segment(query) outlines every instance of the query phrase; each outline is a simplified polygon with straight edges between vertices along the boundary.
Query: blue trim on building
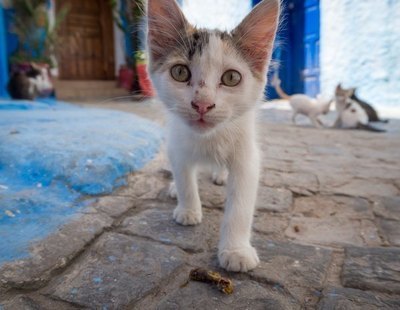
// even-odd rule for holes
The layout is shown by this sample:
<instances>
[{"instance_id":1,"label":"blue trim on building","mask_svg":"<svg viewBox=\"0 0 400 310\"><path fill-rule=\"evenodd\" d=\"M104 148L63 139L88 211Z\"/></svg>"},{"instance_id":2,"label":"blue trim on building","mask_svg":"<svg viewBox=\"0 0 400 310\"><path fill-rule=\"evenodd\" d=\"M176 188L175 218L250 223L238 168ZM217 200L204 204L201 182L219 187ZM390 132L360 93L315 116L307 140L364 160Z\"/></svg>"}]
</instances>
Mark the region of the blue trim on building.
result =
<instances>
[{"instance_id":1,"label":"blue trim on building","mask_svg":"<svg viewBox=\"0 0 400 310\"><path fill-rule=\"evenodd\" d=\"M4 10L1 6L0 9L0 97L8 97L8 94L6 88L7 83L8 79L8 66L7 53L6 30L4 16Z\"/></svg>"},{"instance_id":2,"label":"blue trim on building","mask_svg":"<svg viewBox=\"0 0 400 310\"><path fill-rule=\"evenodd\" d=\"M319 60L320 15L319 6L319 0L283 0L283 23L278 31L276 42L272 58L273 63L270 69L270 76L279 70L278 75L282 82L282 87L288 94L303 93L313 97L318 94L320 89L319 82L320 77ZM279 98L273 87L267 85L266 90L267 98L272 99ZM252 6L256 5L262 0L252 0Z\"/></svg>"}]
</instances>

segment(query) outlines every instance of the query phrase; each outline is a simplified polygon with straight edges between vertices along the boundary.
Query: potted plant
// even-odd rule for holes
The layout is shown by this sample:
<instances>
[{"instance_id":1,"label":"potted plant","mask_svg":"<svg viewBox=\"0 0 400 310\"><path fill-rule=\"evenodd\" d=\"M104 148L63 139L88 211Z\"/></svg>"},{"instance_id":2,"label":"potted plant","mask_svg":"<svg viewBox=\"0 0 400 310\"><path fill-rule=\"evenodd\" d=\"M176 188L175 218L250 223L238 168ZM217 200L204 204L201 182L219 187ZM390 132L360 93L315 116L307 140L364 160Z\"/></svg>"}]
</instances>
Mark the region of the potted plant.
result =
<instances>
[{"instance_id":1,"label":"potted plant","mask_svg":"<svg viewBox=\"0 0 400 310\"><path fill-rule=\"evenodd\" d=\"M12 72L26 70L33 63L37 66L42 67L47 66L52 72L56 72L57 64L56 58L57 50L60 46L57 32L68 11L68 7L64 6L56 15L53 22L50 20L47 5L47 0L11 0L14 13L11 22L11 30L18 36L18 47L10 59Z\"/></svg>"},{"instance_id":2,"label":"potted plant","mask_svg":"<svg viewBox=\"0 0 400 310\"><path fill-rule=\"evenodd\" d=\"M127 0L121 2L121 6L119 9L116 0L110 0L110 3L113 9L114 20L125 36L125 43L126 66L121 66L119 73L119 85L131 85L130 90L135 93L141 92L140 93L146 96L153 96L153 92L150 80L148 79L146 67L147 67L147 63L144 50L145 50L145 33L137 26L141 24L143 17L143 13L145 10L145 0Z\"/></svg>"}]
</instances>

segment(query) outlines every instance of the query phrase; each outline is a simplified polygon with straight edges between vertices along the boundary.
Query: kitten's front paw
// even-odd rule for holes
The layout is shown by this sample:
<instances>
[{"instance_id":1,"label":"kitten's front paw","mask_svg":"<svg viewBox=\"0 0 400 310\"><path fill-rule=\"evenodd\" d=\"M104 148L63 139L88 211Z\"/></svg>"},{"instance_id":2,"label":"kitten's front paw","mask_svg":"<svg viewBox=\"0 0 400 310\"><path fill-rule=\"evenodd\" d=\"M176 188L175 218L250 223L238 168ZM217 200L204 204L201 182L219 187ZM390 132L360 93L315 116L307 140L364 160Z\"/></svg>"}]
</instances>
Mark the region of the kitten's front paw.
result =
<instances>
[{"instance_id":1,"label":"kitten's front paw","mask_svg":"<svg viewBox=\"0 0 400 310\"><path fill-rule=\"evenodd\" d=\"M202 215L201 211L197 212L191 209L188 210L183 208L179 206L177 206L174 211L173 213L173 217L177 223L187 226L188 225L196 225L202 222Z\"/></svg>"},{"instance_id":2,"label":"kitten's front paw","mask_svg":"<svg viewBox=\"0 0 400 310\"><path fill-rule=\"evenodd\" d=\"M224 249L219 252L218 256L220 265L225 269L229 271L240 272L246 272L255 268L259 264L259 259L255 248L251 246L246 247L231 249Z\"/></svg>"}]
</instances>

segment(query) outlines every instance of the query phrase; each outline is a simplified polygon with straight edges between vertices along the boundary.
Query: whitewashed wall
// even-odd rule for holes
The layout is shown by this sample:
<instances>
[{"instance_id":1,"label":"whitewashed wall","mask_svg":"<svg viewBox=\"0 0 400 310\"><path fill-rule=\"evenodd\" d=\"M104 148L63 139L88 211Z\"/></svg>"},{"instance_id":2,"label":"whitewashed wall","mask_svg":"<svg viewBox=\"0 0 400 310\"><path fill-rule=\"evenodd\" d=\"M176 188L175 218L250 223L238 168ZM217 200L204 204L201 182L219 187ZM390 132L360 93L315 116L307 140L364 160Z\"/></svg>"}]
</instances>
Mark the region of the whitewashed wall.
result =
<instances>
[{"instance_id":1,"label":"whitewashed wall","mask_svg":"<svg viewBox=\"0 0 400 310\"><path fill-rule=\"evenodd\" d=\"M190 22L200 27L205 27L213 29L230 30L234 28L244 17L251 9L251 0L182 0L182 9Z\"/></svg>"},{"instance_id":2,"label":"whitewashed wall","mask_svg":"<svg viewBox=\"0 0 400 310\"><path fill-rule=\"evenodd\" d=\"M378 107L400 107L400 0L321 0L321 52L320 56L321 70L321 88L323 93L328 94L332 93L336 84L341 81L346 87L352 86L359 88L358 94L364 99L373 103Z\"/></svg>"}]
</instances>

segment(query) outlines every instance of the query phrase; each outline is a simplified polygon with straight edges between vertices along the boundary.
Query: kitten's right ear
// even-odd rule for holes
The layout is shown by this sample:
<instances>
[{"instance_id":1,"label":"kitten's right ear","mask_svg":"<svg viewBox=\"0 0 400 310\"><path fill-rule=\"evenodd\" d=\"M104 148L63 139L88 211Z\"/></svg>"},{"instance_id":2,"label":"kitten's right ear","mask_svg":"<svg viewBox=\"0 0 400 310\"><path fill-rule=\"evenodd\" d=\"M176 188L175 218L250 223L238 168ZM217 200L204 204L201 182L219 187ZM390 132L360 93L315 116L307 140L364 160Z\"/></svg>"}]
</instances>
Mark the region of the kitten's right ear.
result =
<instances>
[{"instance_id":1,"label":"kitten's right ear","mask_svg":"<svg viewBox=\"0 0 400 310\"><path fill-rule=\"evenodd\" d=\"M148 44L150 52L151 61L157 61L172 47L184 45L183 39L183 35L191 26L187 21L175 0L148 0L147 12L148 32Z\"/></svg>"},{"instance_id":2,"label":"kitten's right ear","mask_svg":"<svg viewBox=\"0 0 400 310\"><path fill-rule=\"evenodd\" d=\"M338 92L342 90L341 83L339 83L336 87L336 92Z\"/></svg>"}]
</instances>

